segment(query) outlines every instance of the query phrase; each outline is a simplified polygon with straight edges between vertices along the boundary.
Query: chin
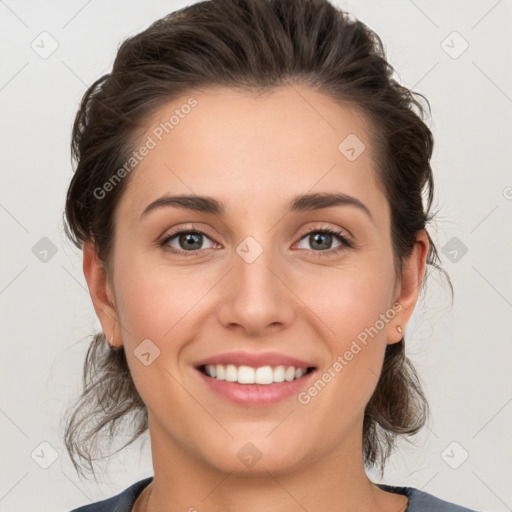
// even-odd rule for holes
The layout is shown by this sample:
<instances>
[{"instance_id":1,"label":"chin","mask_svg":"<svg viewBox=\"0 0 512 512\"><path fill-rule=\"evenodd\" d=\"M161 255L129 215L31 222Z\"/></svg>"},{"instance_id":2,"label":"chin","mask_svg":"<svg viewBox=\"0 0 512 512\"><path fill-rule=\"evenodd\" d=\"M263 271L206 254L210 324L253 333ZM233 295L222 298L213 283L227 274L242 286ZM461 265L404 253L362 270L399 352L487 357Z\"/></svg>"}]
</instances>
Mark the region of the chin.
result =
<instances>
[{"instance_id":1,"label":"chin","mask_svg":"<svg viewBox=\"0 0 512 512\"><path fill-rule=\"evenodd\" d=\"M297 436L285 445L280 443L281 439L272 439L265 434L257 435L244 436L243 440L239 437L223 443L216 444L204 457L207 463L222 472L235 474L241 476L268 476L269 472L275 475L288 473L296 469L302 464L306 464L308 458L303 445ZM204 444L201 450L204 451Z\"/></svg>"}]
</instances>

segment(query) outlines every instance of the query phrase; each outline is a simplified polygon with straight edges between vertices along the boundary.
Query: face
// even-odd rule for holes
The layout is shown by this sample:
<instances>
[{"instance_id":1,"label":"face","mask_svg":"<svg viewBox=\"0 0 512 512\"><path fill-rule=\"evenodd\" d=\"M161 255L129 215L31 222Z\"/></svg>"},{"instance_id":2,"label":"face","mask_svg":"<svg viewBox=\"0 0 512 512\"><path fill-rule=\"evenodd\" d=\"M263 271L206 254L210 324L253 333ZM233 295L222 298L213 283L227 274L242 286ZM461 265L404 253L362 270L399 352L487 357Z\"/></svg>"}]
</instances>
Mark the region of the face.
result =
<instances>
[{"instance_id":1,"label":"face","mask_svg":"<svg viewBox=\"0 0 512 512\"><path fill-rule=\"evenodd\" d=\"M276 474L314 462L338 452L360 457L363 411L376 386L387 344L402 339L395 326L404 326L413 309L423 269L420 258L407 282L395 279L390 233L390 208L378 182L372 144L363 117L352 108L339 106L326 96L309 89L283 87L260 97L225 89L211 89L173 101L151 118L139 146L152 146L133 172L115 214L114 273L105 289L115 306L111 310L95 296L95 305L106 333L115 333L115 345L124 345L133 380L148 409L153 450L175 457L189 457L209 467L228 472L272 471ZM338 201L295 200L310 194L339 194ZM180 195L193 196L188 201L154 201ZM178 109L172 128L161 128Z\"/></svg>"}]
</instances>

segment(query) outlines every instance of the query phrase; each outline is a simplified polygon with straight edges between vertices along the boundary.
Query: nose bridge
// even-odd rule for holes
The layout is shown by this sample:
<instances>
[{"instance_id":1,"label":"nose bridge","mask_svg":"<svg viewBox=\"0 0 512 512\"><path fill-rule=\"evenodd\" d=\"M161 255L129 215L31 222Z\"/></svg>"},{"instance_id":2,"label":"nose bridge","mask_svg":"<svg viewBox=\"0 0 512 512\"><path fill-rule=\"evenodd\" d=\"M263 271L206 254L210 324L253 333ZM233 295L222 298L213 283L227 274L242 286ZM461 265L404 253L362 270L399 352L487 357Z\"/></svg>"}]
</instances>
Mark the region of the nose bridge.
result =
<instances>
[{"instance_id":1,"label":"nose bridge","mask_svg":"<svg viewBox=\"0 0 512 512\"><path fill-rule=\"evenodd\" d=\"M269 269L279 264L276 261L276 252L270 243L271 237L267 235L263 241L260 235L261 244L255 237L248 235L236 248L235 267L235 271L239 280L246 286L247 285L264 290L269 287L273 288L275 277Z\"/></svg>"},{"instance_id":2,"label":"nose bridge","mask_svg":"<svg viewBox=\"0 0 512 512\"><path fill-rule=\"evenodd\" d=\"M237 324L254 333L270 325L285 324L291 321L293 313L293 306L291 302L291 294L282 281L284 277L279 278L280 270L279 254L271 244L272 236L268 234L258 235L259 240L253 235L246 236L236 247L233 256L233 263L234 267L231 273L231 282L220 309L221 320L224 325Z\"/></svg>"},{"instance_id":3,"label":"nose bridge","mask_svg":"<svg viewBox=\"0 0 512 512\"><path fill-rule=\"evenodd\" d=\"M270 269L280 266L277 260L277 251L272 247L271 242L272 237L267 234L263 240L263 235L259 235L257 240L252 234L248 236L239 243L235 250L236 256L234 254L235 274L236 283L235 287L241 295L242 299L246 298L257 301L261 300L263 304L274 299L276 295L282 294L281 286L274 274Z\"/></svg>"}]
</instances>

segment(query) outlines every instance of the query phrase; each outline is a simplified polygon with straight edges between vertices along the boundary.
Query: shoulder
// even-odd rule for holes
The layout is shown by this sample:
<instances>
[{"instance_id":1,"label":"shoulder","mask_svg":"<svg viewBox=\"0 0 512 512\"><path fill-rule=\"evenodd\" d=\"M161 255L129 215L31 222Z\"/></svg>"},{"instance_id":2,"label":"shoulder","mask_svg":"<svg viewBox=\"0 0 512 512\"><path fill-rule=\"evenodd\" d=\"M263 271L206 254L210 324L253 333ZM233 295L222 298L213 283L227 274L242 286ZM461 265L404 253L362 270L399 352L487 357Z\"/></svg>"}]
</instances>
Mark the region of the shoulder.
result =
<instances>
[{"instance_id":1,"label":"shoulder","mask_svg":"<svg viewBox=\"0 0 512 512\"><path fill-rule=\"evenodd\" d=\"M401 487L382 484L375 484L379 487L386 491L404 495L408 497L409 501L409 505L405 512L477 512L476 510L470 509L445 501L425 492L412 487Z\"/></svg>"},{"instance_id":2,"label":"shoulder","mask_svg":"<svg viewBox=\"0 0 512 512\"><path fill-rule=\"evenodd\" d=\"M120 493L110 498L73 509L71 512L130 512L136 500L145 487L154 479L150 476L133 484Z\"/></svg>"}]
</instances>

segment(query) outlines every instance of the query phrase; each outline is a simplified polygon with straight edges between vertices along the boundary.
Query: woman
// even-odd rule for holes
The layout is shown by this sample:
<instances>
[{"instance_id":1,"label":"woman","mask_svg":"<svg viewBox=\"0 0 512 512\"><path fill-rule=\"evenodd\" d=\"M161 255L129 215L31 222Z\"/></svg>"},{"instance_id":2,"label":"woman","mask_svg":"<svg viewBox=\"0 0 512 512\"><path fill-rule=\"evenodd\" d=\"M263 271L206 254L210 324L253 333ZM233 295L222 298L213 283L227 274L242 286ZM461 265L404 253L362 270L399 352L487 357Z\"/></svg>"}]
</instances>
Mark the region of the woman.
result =
<instances>
[{"instance_id":1,"label":"woman","mask_svg":"<svg viewBox=\"0 0 512 512\"><path fill-rule=\"evenodd\" d=\"M427 231L433 194L432 135L422 119L423 109L411 92L394 81L379 38L360 22L353 20L325 0L217 0L200 2L170 14L121 44L111 73L100 78L86 91L73 128L73 153L78 165L68 192L65 216L67 234L83 252L84 273L103 332L95 336L86 358L84 392L67 423L66 444L76 469L81 472L79 459L92 471L93 441L106 425L114 439L118 422L130 415L135 431L130 442L149 429L155 476L138 482L113 498L75 509L79 511L315 511L468 511L414 488L376 484L366 476L366 467L383 468L398 435L414 435L426 421L427 405L413 367L405 356L404 330L414 310L428 264L437 268L437 251Z\"/></svg>"}]
</instances>

